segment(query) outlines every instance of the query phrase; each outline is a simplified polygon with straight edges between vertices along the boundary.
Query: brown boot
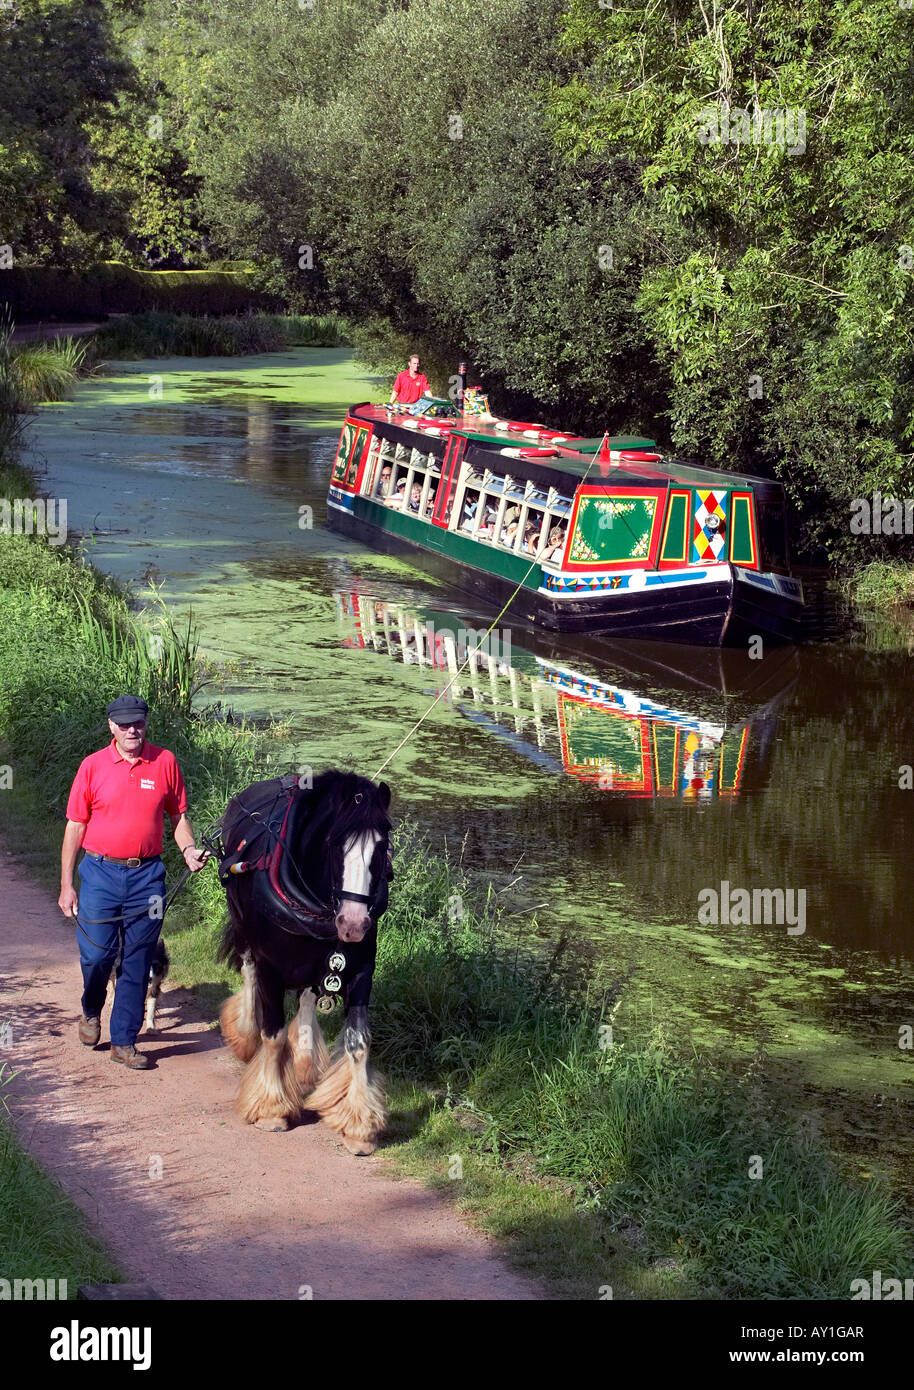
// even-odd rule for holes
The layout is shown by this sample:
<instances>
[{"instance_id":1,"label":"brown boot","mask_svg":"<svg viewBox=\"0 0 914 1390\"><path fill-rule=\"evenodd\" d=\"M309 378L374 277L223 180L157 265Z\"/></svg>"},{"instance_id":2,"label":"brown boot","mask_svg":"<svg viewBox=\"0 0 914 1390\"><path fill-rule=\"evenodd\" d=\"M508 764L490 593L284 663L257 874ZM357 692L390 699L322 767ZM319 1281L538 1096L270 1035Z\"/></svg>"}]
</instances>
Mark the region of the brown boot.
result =
<instances>
[{"instance_id":1,"label":"brown boot","mask_svg":"<svg viewBox=\"0 0 914 1390\"><path fill-rule=\"evenodd\" d=\"M99 1018L88 1018L81 1016L78 1026L78 1034L80 1042L87 1047L94 1047L99 1043L101 1027Z\"/></svg>"},{"instance_id":2,"label":"brown boot","mask_svg":"<svg viewBox=\"0 0 914 1390\"><path fill-rule=\"evenodd\" d=\"M149 1069L151 1065L149 1057L138 1052L134 1045L121 1047L111 1044L111 1060L122 1064L131 1069L140 1070Z\"/></svg>"}]
</instances>

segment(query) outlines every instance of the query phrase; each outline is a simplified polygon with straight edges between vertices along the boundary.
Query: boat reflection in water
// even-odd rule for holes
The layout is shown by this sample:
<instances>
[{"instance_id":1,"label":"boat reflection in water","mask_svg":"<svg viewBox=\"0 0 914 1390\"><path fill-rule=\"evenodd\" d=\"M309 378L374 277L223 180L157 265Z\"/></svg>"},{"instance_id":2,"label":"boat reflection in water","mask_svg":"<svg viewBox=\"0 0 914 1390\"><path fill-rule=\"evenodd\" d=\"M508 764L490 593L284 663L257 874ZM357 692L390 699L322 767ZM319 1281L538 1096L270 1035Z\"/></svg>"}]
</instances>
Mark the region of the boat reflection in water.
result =
<instances>
[{"instance_id":1,"label":"boat reflection in water","mask_svg":"<svg viewBox=\"0 0 914 1390\"><path fill-rule=\"evenodd\" d=\"M513 644L502 628L482 642L484 630L467 627L459 615L342 590L335 594L344 645L381 653L404 664L427 668L437 677L435 691L466 717L533 762L616 795L700 802L737 796L745 784L747 764L752 761L755 784L767 763L774 732L775 709L796 679L796 651L781 649L756 662L741 653L643 643L576 642L574 655L525 632L525 648Z\"/></svg>"}]
</instances>

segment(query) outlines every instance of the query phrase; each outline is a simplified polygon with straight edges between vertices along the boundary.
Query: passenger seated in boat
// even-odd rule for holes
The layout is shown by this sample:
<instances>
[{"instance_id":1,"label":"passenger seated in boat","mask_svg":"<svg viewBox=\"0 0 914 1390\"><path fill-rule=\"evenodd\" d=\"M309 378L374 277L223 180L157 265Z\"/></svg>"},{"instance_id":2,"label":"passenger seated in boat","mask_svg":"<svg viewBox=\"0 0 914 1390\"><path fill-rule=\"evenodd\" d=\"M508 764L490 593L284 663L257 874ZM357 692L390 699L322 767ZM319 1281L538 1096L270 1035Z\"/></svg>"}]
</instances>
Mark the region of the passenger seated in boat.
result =
<instances>
[{"instance_id":1,"label":"passenger seated in boat","mask_svg":"<svg viewBox=\"0 0 914 1390\"><path fill-rule=\"evenodd\" d=\"M555 525L549 533L547 548L541 557L541 561L557 563L561 559L564 549L566 534L566 528L560 525Z\"/></svg>"},{"instance_id":2,"label":"passenger seated in boat","mask_svg":"<svg viewBox=\"0 0 914 1390\"><path fill-rule=\"evenodd\" d=\"M464 502L463 511L460 524L460 529L470 531L473 529L474 519L479 500L477 495L471 501L468 497Z\"/></svg>"},{"instance_id":3,"label":"passenger seated in boat","mask_svg":"<svg viewBox=\"0 0 914 1390\"><path fill-rule=\"evenodd\" d=\"M387 496L390 490L391 468L390 464L385 464L382 468L375 489L375 496L383 498Z\"/></svg>"},{"instance_id":4,"label":"passenger seated in boat","mask_svg":"<svg viewBox=\"0 0 914 1390\"><path fill-rule=\"evenodd\" d=\"M422 488L418 482L412 485L409 506L409 510L415 513L419 512Z\"/></svg>"},{"instance_id":5,"label":"passenger seated in boat","mask_svg":"<svg viewBox=\"0 0 914 1390\"><path fill-rule=\"evenodd\" d=\"M480 525L477 535L481 537L491 538L494 532L495 521L497 513L495 508L487 507Z\"/></svg>"},{"instance_id":6,"label":"passenger seated in boat","mask_svg":"<svg viewBox=\"0 0 914 1390\"><path fill-rule=\"evenodd\" d=\"M507 510L505 514L504 521L500 536L500 543L506 545L511 546L515 537L520 511L519 507L512 507Z\"/></svg>"}]
</instances>

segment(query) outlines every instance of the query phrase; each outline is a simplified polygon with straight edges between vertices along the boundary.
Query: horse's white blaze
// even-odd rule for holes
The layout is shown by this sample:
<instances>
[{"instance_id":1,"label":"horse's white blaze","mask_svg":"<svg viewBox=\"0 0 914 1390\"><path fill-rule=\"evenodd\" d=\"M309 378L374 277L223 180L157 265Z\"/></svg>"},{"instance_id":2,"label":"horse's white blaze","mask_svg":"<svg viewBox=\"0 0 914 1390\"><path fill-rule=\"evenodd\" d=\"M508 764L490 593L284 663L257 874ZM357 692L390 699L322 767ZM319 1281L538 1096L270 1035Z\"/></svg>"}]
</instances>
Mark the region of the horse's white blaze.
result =
<instances>
[{"instance_id":1,"label":"horse's white blaze","mask_svg":"<svg viewBox=\"0 0 914 1390\"><path fill-rule=\"evenodd\" d=\"M344 857L343 890L367 895L370 887L370 867L375 848L381 837L378 831L367 831L349 844Z\"/></svg>"},{"instance_id":2,"label":"horse's white blaze","mask_svg":"<svg viewBox=\"0 0 914 1390\"><path fill-rule=\"evenodd\" d=\"M342 891L366 895L370 893L371 880L370 867L375 848L381 837L378 831L367 831L349 843L344 858ZM358 933L353 939L360 939L367 929L368 917L366 904L342 898L336 920L338 929L346 940L345 933L352 932Z\"/></svg>"}]
</instances>

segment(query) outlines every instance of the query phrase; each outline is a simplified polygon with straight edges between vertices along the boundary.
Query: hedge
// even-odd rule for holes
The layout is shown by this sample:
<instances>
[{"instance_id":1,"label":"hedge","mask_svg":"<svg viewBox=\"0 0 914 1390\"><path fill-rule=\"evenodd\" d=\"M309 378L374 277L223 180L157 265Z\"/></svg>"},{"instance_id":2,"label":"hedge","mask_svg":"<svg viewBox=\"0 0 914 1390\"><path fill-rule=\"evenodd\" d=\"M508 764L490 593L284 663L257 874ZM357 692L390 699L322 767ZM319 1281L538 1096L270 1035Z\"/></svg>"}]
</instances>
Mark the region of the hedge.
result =
<instances>
[{"instance_id":1,"label":"hedge","mask_svg":"<svg viewBox=\"0 0 914 1390\"><path fill-rule=\"evenodd\" d=\"M101 318L111 313L132 313L155 309L191 314L228 315L252 310L275 311L285 307L279 297L256 288L252 273L238 270L156 271L136 270L118 262L106 262L77 271L45 266L21 266L0 270L0 316L5 303L14 323L55 320L72 322Z\"/></svg>"}]
</instances>

